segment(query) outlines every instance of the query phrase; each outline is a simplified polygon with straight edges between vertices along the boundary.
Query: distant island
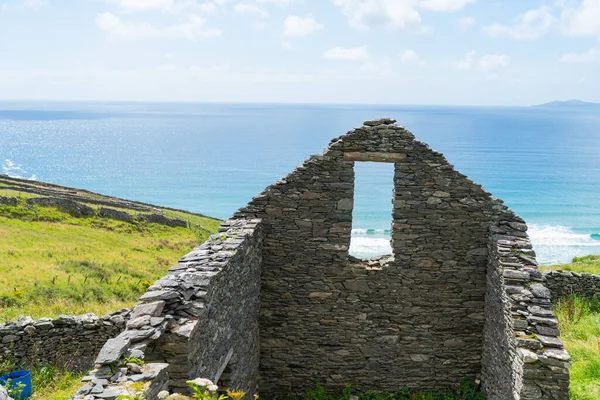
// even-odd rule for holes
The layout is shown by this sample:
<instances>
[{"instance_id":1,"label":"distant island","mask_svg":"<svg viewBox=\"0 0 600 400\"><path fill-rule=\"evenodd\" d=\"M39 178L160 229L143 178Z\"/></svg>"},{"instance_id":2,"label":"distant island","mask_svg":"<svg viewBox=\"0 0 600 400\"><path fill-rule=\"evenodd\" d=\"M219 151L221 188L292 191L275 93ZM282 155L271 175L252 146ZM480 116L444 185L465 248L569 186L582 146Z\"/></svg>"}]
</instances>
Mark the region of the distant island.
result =
<instances>
[{"instance_id":1,"label":"distant island","mask_svg":"<svg viewBox=\"0 0 600 400\"><path fill-rule=\"evenodd\" d=\"M555 108L590 109L596 109L596 108L600 109L600 103L587 102L579 100L573 99L572 100L560 101L554 101L546 103L532 106L534 107Z\"/></svg>"}]
</instances>

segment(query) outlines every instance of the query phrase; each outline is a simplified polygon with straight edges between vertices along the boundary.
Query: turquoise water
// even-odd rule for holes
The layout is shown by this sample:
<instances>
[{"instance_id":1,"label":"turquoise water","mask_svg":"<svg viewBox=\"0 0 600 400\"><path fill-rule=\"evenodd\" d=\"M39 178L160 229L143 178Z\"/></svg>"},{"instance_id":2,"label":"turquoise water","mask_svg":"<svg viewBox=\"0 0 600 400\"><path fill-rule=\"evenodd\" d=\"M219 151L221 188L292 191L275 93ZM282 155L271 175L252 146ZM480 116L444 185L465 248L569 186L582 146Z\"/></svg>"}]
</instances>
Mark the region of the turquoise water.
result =
<instances>
[{"instance_id":1,"label":"turquoise water","mask_svg":"<svg viewBox=\"0 0 600 400\"><path fill-rule=\"evenodd\" d=\"M311 154L320 153L330 140L369 119L386 116L395 118L422 140L443 153L457 169L482 185L527 220L539 260L545 263L569 261L573 256L600 252L600 116L597 112L538 108L308 105L186 104L0 102L0 173L51 182L226 218L264 188L289 172ZM386 229L390 228L392 171L387 164L362 163L357 172L353 251L359 254L382 252L387 244Z\"/></svg>"}]
</instances>

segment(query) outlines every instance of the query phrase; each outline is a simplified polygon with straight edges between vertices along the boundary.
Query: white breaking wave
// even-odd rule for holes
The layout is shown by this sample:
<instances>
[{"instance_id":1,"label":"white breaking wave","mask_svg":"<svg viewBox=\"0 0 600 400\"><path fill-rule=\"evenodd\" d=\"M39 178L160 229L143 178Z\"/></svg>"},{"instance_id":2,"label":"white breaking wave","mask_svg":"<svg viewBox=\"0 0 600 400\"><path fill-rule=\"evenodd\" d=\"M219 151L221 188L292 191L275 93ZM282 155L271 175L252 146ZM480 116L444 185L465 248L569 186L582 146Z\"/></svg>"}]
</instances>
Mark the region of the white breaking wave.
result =
<instances>
[{"instance_id":1,"label":"white breaking wave","mask_svg":"<svg viewBox=\"0 0 600 400\"><path fill-rule=\"evenodd\" d=\"M542 225L530 224L528 233L537 255L538 262L545 265L571 262L573 257L591 254L600 254L600 240L592 237L591 235L598 232L583 233L575 232L569 227L558 225ZM379 229L353 229L349 254L359 258L369 258L392 253L390 242L389 230Z\"/></svg>"},{"instance_id":2,"label":"white breaking wave","mask_svg":"<svg viewBox=\"0 0 600 400\"><path fill-rule=\"evenodd\" d=\"M3 174L10 177L23 179L34 180L38 180L37 175L33 174L27 177L28 173L22 166L15 163L11 159L6 159L3 164L2 167Z\"/></svg>"},{"instance_id":3,"label":"white breaking wave","mask_svg":"<svg viewBox=\"0 0 600 400\"><path fill-rule=\"evenodd\" d=\"M591 235L598 232L580 233L574 231L569 227L558 225L541 225L531 224L528 233L537 255L538 262L545 265L557 263L567 263L571 261L573 257L594 254L600 254L600 240L594 239Z\"/></svg>"},{"instance_id":4,"label":"white breaking wave","mask_svg":"<svg viewBox=\"0 0 600 400\"><path fill-rule=\"evenodd\" d=\"M349 254L358 258L370 258L382 255L392 254L392 251L389 238L376 238L354 237L354 235L351 239Z\"/></svg>"},{"instance_id":5,"label":"white breaking wave","mask_svg":"<svg viewBox=\"0 0 600 400\"><path fill-rule=\"evenodd\" d=\"M375 234L387 234L391 233L389 229L368 229L358 228L356 229L352 229L352 235L361 235L370 234L368 235Z\"/></svg>"}]
</instances>

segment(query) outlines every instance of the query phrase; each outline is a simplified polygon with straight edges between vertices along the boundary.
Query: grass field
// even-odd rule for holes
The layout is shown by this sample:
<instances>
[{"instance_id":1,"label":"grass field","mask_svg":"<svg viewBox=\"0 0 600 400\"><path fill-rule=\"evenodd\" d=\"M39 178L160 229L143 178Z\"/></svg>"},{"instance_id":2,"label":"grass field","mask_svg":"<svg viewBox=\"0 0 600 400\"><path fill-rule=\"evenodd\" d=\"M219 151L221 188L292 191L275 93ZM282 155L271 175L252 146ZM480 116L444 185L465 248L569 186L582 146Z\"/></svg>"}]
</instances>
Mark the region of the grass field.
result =
<instances>
[{"instance_id":1,"label":"grass field","mask_svg":"<svg viewBox=\"0 0 600 400\"><path fill-rule=\"evenodd\" d=\"M17 206L0 204L0 288L0 321L13 320L23 315L29 315L34 318L91 312L102 315L134 304L139 296L151 283L165 274L166 270L184 254L207 238L219 225L219 220L173 211L164 211L165 216L187 219L189 228L167 226L142 222L130 223L96 217L77 218L53 208L27 205L22 197Z\"/></svg>"},{"instance_id":2,"label":"grass field","mask_svg":"<svg viewBox=\"0 0 600 400\"><path fill-rule=\"evenodd\" d=\"M554 310L557 316L561 333L560 337L566 349L572 358L572 366L570 372L571 383L570 398L574 400L600 400L600 298L592 300L585 300L575 297L559 301L554 306Z\"/></svg>"}]
</instances>

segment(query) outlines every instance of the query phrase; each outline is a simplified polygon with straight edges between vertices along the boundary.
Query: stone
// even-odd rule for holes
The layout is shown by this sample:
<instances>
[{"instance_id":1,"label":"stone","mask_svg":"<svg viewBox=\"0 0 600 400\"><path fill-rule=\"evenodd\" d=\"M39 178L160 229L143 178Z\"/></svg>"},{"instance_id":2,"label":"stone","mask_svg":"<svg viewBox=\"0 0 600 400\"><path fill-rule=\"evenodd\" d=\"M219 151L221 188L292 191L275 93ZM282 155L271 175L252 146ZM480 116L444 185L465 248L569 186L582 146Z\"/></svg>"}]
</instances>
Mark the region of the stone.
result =
<instances>
[{"instance_id":1,"label":"stone","mask_svg":"<svg viewBox=\"0 0 600 400\"><path fill-rule=\"evenodd\" d=\"M93 388L91 389L90 393L96 395L94 394L99 394L104 392L104 387L103 385L98 383L99 384L95 384Z\"/></svg>"},{"instance_id":2,"label":"stone","mask_svg":"<svg viewBox=\"0 0 600 400\"><path fill-rule=\"evenodd\" d=\"M539 358L536 353L533 352L529 350L522 348L519 349L519 354L520 354L525 364L529 364L536 363L539 359Z\"/></svg>"},{"instance_id":3,"label":"stone","mask_svg":"<svg viewBox=\"0 0 600 400\"><path fill-rule=\"evenodd\" d=\"M565 350L553 349L548 349L544 351L544 355L547 357L556 359L562 361L569 361L572 359L571 358Z\"/></svg>"},{"instance_id":4,"label":"stone","mask_svg":"<svg viewBox=\"0 0 600 400\"><path fill-rule=\"evenodd\" d=\"M562 343L559 339L555 337L538 334L537 337L542 343L545 347L564 348L563 344Z\"/></svg>"},{"instance_id":5,"label":"stone","mask_svg":"<svg viewBox=\"0 0 600 400\"><path fill-rule=\"evenodd\" d=\"M100 351L95 361L96 364L111 364L119 360L131 342L130 338L120 337L116 337L118 338L108 339Z\"/></svg>"},{"instance_id":6,"label":"stone","mask_svg":"<svg viewBox=\"0 0 600 400\"><path fill-rule=\"evenodd\" d=\"M139 330L127 330L122 332L117 338L123 341L127 341L131 343L140 341L148 338L152 336L156 331L156 329L149 328L151 329Z\"/></svg>"},{"instance_id":7,"label":"stone","mask_svg":"<svg viewBox=\"0 0 600 400\"><path fill-rule=\"evenodd\" d=\"M352 210L354 204L353 199L349 198L351 199L342 199L337 202L337 204L336 208L339 210Z\"/></svg>"},{"instance_id":8,"label":"stone","mask_svg":"<svg viewBox=\"0 0 600 400\"><path fill-rule=\"evenodd\" d=\"M423 362L428 361L430 357L428 355L420 354L412 354L409 356L412 361L417 362Z\"/></svg>"},{"instance_id":9,"label":"stone","mask_svg":"<svg viewBox=\"0 0 600 400\"><path fill-rule=\"evenodd\" d=\"M34 324L35 321L29 316L22 316L24 317L19 317L17 321L17 325L20 327L26 327L26 326Z\"/></svg>"},{"instance_id":10,"label":"stone","mask_svg":"<svg viewBox=\"0 0 600 400\"><path fill-rule=\"evenodd\" d=\"M149 291L142 295L139 300L143 302L152 302L164 300L169 300L176 299L179 295L177 291L171 290L152 290L154 291Z\"/></svg>"},{"instance_id":11,"label":"stone","mask_svg":"<svg viewBox=\"0 0 600 400\"><path fill-rule=\"evenodd\" d=\"M13 398L11 397L9 397L7 390L3 387L5 386L0 385L0 400L13 400Z\"/></svg>"},{"instance_id":12,"label":"stone","mask_svg":"<svg viewBox=\"0 0 600 400\"><path fill-rule=\"evenodd\" d=\"M150 319L152 318L148 315L142 315L144 316L137 317L132 319L128 321L126 325L127 329L138 329L150 324Z\"/></svg>"},{"instance_id":13,"label":"stone","mask_svg":"<svg viewBox=\"0 0 600 400\"><path fill-rule=\"evenodd\" d=\"M532 293L535 297L538 297L546 299L551 299L551 294L550 290L543 285L538 283L531 285L530 289Z\"/></svg>"}]
</instances>

